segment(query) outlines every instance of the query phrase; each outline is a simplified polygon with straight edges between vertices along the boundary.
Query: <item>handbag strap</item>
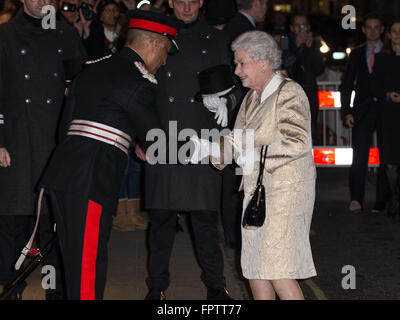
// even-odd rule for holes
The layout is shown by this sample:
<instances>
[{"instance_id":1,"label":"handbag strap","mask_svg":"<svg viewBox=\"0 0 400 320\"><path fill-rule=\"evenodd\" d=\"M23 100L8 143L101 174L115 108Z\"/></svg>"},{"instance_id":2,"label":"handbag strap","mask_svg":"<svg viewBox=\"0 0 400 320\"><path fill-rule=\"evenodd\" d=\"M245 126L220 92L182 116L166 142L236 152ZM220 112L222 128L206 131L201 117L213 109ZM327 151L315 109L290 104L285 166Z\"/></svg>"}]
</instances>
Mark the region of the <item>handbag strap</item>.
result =
<instances>
[{"instance_id":1,"label":"handbag strap","mask_svg":"<svg viewBox=\"0 0 400 320\"><path fill-rule=\"evenodd\" d=\"M262 146L260 154L260 165L259 172L257 180L257 185L258 185L262 184L264 168L265 164L266 156L268 148L268 144L267 146Z\"/></svg>"}]
</instances>

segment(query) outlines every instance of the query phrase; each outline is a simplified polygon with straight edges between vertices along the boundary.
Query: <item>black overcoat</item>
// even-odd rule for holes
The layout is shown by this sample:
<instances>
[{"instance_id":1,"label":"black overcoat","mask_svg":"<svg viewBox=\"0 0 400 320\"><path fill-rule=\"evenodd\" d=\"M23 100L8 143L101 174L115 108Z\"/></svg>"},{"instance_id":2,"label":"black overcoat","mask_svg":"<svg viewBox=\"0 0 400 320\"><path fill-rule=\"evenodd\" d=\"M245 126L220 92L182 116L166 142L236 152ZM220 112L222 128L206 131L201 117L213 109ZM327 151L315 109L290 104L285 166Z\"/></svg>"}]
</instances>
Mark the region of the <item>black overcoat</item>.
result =
<instances>
[{"instance_id":1,"label":"black overcoat","mask_svg":"<svg viewBox=\"0 0 400 320\"><path fill-rule=\"evenodd\" d=\"M194 129L199 136L201 136L201 129L222 129L216 122L214 115L200 102L195 101L194 96L200 90L196 74L209 67L220 64L231 64L231 55L229 49L229 41L225 34L207 24L202 18L180 30L177 39L180 49L178 53L169 57L165 66L159 69L157 76L159 83L157 90L157 109L164 128L168 131L169 125L173 125L172 121L176 121L178 134L183 129L187 128ZM203 210L219 211L220 207L221 185L221 172L207 164L187 165L178 164L154 165L146 164L145 173L145 192L146 204L147 208L184 211ZM176 139L173 134L171 129L169 139Z\"/></svg>"},{"instance_id":2,"label":"black overcoat","mask_svg":"<svg viewBox=\"0 0 400 320\"><path fill-rule=\"evenodd\" d=\"M83 62L85 53L80 39L75 29L62 22L57 22L55 30L46 30L39 25L35 24L20 11L14 19L0 26L0 112L2 119L0 126L0 147L5 147L11 155L11 167L5 168L0 168L0 214L9 215L31 215L35 213L36 194L34 190L56 144L56 132L65 92L65 61L72 65L71 61L75 60Z\"/></svg>"}]
</instances>

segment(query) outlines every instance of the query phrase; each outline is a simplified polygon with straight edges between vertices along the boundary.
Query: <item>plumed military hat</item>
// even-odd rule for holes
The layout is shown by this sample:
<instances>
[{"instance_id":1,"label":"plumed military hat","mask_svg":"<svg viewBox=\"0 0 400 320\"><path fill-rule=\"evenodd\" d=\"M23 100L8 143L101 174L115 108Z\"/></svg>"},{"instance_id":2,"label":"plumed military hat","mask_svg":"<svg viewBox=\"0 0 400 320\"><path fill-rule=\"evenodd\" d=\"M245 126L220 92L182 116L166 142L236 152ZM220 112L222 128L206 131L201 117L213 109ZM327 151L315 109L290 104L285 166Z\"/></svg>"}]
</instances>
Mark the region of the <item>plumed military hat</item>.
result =
<instances>
[{"instance_id":1,"label":"plumed military hat","mask_svg":"<svg viewBox=\"0 0 400 320\"><path fill-rule=\"evenodd\" d=\"M177 35L178 31L182 26L183 22L174 17L164 15L164 14L156 12L144 10L132 10L128 11L126 15L129 20L128 28L133 29L139 29L156 33L160 34L169 38L172 43L170 54L179 50L178 44L175 39Z\"/></svg>"},{"instance_id":2,"label":"plumed military hat","mask_svg":"<svg viewBox=\"0 0 400 320\"><path fill-rule=\"evenodd\" d=\"M232 72L230 66L226 64L223 64L210 67L202 71L197 74L198 82L200 87L200 91L195 96L195 101L202 101L202 95L216 94L222 96L226 94L231 91L234 86L234 82Z\"/></svg>"}]
</instances>

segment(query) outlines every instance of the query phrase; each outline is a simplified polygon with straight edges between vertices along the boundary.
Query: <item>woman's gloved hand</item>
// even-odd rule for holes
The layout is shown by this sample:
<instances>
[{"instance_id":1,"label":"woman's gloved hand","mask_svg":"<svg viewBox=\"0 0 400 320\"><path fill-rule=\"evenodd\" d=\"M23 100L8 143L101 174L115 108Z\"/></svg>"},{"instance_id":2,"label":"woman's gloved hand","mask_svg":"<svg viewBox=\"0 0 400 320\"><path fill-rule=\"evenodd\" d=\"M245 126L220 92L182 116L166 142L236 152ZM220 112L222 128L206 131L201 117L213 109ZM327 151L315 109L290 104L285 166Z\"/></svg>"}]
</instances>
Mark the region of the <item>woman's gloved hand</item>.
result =
<instances>
[{"instance_id":1,"label":"woman's gloved hand","mask_svg":"<svg viewBox=\"0 0 400 320\"><path fill-rule=\"evenodd\" d=\"M198 136L194 135L189 139L194 143L195 149L190 159L190 163L196 164L200 162L201 162L201 160L207 157L211 156L219 158L220 154L220 149L218 144L217 143L213 143L209 141L204 139L200 139Z\"/></svg>"}]
</instances>

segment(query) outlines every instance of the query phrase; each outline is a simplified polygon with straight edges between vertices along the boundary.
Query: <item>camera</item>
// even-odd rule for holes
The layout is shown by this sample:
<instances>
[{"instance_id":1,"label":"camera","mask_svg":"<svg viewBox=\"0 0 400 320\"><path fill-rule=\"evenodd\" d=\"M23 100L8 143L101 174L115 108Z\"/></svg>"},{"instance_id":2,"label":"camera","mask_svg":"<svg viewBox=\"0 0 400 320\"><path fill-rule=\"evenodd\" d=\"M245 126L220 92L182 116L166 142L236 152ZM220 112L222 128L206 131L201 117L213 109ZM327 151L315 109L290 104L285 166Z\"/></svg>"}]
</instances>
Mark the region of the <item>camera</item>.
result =
<instances>
[{"instance_id":1,"label":"camera","mask_svg":"<svg viewBox=\"0 0 400 320\"><path fill-rule=\"evenodd\" d=\"M92 5L89 4L85 2L82 2L80 8L82 11L83 16L85 19L86 20L92 20L94 19L96 15L94 11L92 9L91 11Z\"/></svg>"},{"instance_id":2,"label":"camera","mask_svg":"<svg viewBox=\"0 0 400 320\"><path fill-rule=\"evenodd\" d=\"M288 36L282 35L280 38L280 48L282 51L289 50L289 40Z\"/></svg>"},{"instance_id":3,"label":"camera","mask_svg":"<svg viewBox=\"0 0 400 320\"><path fill-rule=\"evenodd\" d=\"M74 4L69 3L65 2L63 2L62 5L61 10L67 12L75 12L77 10L77 6Z\"/></svg>"},{"instance_id":4,"label":"camera","mask_svg":"<svg viewBox=\"0 0 400 320\"><path fill-rule=\"evenodd\" d=\"M300 28L300 32L308 32L308 26L306 24L302 24L298 27Z\"/></svg>"},{"instance_id":5,"label":"camera","mask_svg":"<svg viewBox=\"0 0 400 320\"><path fill-rule=\"evenodd\" d=\"M93 6L85 2L82 2L80 6L81 7L78 7L74 4L69 3L67 2L63 2L61 8L62 11L69 12L74 12L79 10L80 8L82 11L82 13L85 20L94 20L96 16L95 12L92 10L91 9Z\"/></svg>"}]
</instances>

